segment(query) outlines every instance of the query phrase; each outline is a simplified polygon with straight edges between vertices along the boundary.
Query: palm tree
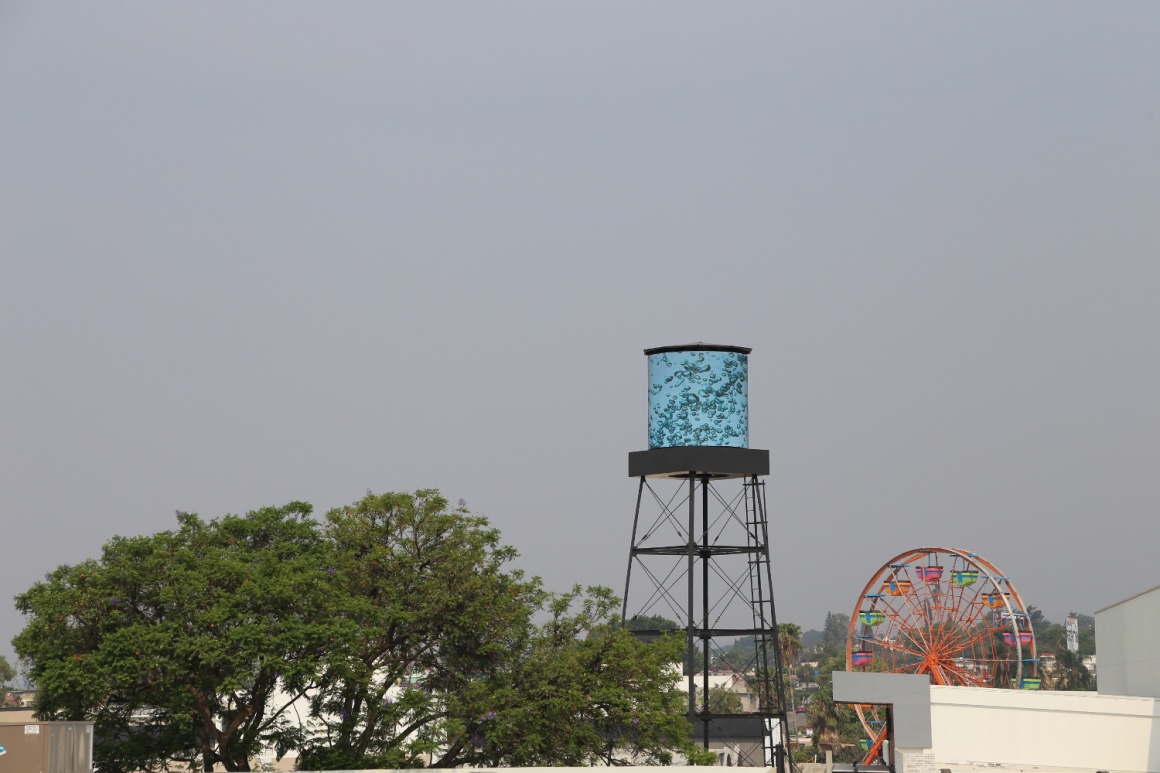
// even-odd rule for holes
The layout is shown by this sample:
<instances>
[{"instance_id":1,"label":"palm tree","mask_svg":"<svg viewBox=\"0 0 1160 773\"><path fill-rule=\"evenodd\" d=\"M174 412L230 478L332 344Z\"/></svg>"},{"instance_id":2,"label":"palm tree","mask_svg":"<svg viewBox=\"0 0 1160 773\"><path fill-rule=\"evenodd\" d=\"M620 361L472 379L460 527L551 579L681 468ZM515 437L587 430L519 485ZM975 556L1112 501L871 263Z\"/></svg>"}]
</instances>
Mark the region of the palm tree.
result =
<instances>
[{"instance_id":1,"label":"palm tree","mask_svg":"<svg viewBox=\"0 0 1160 773\"><path fill-rule=\"evenodd\" d=\"M841 722L837 708L828 689L823 689L814 695L807 706L807 714L810 725L814 731L814 738L816 746L822 750L838 751L841 746Z\"/></svg>"},{"instance_id":2,"label":"palm tree","mask_svg":"<svg viewBox=\"0 0 1160 773\"><path fill-rule=\"evenodd\" d=\"M780 623L778 627L778 649L783 668L789 669L800 654L802 650L800 626L790 623Z\"/></svg>"},{"instance_id":3,"label":"palm tree","mask_svg":"<svg viewBox=\"0 0 1160 773\"><path fill-rule=\"evenodd\" d=\"M1094 689L1093 678L1090 672L1083 663L1082 658L1076 653L1063 649L1055 655L1055 662L1050 671L1050 679L1051 689L1062 691L1081 691Z\"/></svg>"},{"instance_id":4,"label":"palm tree","mask_svg":"<svg viewBox=\"0 0 1160 773\"><path fill-rule=\"evenodd\" d=\"M779 656L783 671L783 676L789 688L791 708L796 706L792 681L788 677L802 651L801 636L801 627L791 623L780 623L778 627L778 636L777 640Z\"/></svg>"}]
</instances>

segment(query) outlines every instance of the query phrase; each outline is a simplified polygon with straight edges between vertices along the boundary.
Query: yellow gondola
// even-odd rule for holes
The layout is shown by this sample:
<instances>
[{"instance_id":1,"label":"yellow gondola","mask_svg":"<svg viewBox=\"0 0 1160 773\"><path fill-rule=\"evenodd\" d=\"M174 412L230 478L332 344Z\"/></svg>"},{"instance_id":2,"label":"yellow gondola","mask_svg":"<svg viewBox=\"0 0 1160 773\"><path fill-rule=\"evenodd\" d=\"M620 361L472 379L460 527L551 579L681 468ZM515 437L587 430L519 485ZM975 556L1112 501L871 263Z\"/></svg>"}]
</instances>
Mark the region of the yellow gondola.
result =
<instances>
[{"instance_id":1,"label":"yellow gondola","mask_svg":"<svg viewBox=\"0 0 1160 773\"><path fill-rule=\"evenodd\" d=\"M1011 594L999 592L986 593L981 595L982 602L988 607L994 609L998 609L1003 608L1006 604L1006 600L1010 598Z\"/></svg>"},{"instance_id":2,"label":"yellow gondola","mask_svg":"<svg viewBox=\"0 0 1160 773\"><path fill-rule=\"evenodd\" d=\"M913 588L913 583L907 580L892 579L883 583L882 588L882 592L893 596L900 596L909 593Z\"/></svg>"}]
</instances>

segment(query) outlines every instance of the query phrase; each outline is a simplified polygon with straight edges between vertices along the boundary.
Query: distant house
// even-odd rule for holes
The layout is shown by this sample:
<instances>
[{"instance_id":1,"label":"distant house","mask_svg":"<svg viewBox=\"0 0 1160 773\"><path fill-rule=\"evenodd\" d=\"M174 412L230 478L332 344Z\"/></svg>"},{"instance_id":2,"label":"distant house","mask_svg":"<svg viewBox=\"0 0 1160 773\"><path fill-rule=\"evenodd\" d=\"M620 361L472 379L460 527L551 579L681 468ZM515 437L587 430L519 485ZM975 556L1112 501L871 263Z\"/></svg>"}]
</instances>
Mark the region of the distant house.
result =
<instances>
[{"instance_id":1,"label":"distant house","mask_svg":"<svg viewBox=\"0 0 1160 773\"><path fill-rule=\"evenodd\" d=\"M0 724L26 723L35 721L33 708L35 703L36 690L11 690L3 693L3 700L0 704Z\"/></svg>"},{"instance_id":2,"label":"distant house","mask_svg":"<svg viewBox=\"0 0 1160 773\"><path fill-rule=\"evenodd\" d=\"M732 671L716 672L710 672L708 679L710 691L719 688L723 688L739 696L743 712L757 711L757 697L750 692L748 682L743 674ZM704 681L704 673L694 676L698 690L703 689Z\"/></svg>"},{"instance_id":3,"label":"distant house","mask_svg":"<svg viewBox=\"0 0 1160 773\"><path fill-rule=\"evenodd\" d=\"M0 704L0 708L8 709L13 708L31 709L35 704L36 690L28 689L19 689L15 690L8 690L4 695L3 701Z\"/></svg>"}]
</instances>

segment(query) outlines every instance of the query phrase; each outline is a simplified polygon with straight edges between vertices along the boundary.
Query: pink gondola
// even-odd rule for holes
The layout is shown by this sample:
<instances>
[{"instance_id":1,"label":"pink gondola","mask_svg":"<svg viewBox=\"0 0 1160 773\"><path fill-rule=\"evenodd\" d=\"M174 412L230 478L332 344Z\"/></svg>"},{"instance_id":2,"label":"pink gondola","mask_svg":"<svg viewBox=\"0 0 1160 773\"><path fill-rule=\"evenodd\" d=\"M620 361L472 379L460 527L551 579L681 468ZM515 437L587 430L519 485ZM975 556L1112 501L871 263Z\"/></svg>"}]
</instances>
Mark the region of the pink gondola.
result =
<instances>
[{"instance_id":1,"label":"pink gondola","mask_svg":"<svg viewBox=\"0 0 1160 773\"><path fill-rule=\"evenodd\" d=\"M920 566L915 568L918 578L926 582L931 583L940 581L943 575L944 569L942 566L928 566L924 567Z\"/></svg>"},{"instance_id":2,"label":"pink gondola","mask_svg":"<svg viewBox=\"0 0 1160 773\"><path fill-rule=\"evenodd\" d=\"M1030 644L1033 639L1033 633L1028 631L1020 631L1016 638L1016 634L1010 631L1004 631L1003 636L1004 642L1009 646L1014 646L1017 638L1020 644Z\"/></svg>"}]
</instances>

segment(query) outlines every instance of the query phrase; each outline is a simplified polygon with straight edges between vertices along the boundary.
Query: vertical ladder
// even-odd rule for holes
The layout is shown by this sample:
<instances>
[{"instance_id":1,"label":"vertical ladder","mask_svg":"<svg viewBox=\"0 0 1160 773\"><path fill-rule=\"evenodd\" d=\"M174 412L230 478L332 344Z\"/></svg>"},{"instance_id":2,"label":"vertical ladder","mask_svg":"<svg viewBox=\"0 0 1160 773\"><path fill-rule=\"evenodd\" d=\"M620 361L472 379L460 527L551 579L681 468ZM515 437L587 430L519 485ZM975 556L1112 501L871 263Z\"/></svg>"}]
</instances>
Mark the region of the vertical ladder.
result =
<instances>
[{"instance_id":1,"label":"vertical ladder","mask_svg":"<svg viewBox=\"0 0 1160 773\"><path fill-rule=\"evenodd\" d=\"M764 765L774 767L780 773L786 769L785 757L788 753L788 728L776 618L772 594L767 600L765 592L772 587L767 520L765 514L764 483L755 476L745 482L746 528L750 545L757 549L749 555L749 577L754 629L766 632L755 637L755 672L758 688L758 709L764 716L765 732L763 736ZM773 722L777 723L775 739Z\"/></svg>"}]
</instances>

